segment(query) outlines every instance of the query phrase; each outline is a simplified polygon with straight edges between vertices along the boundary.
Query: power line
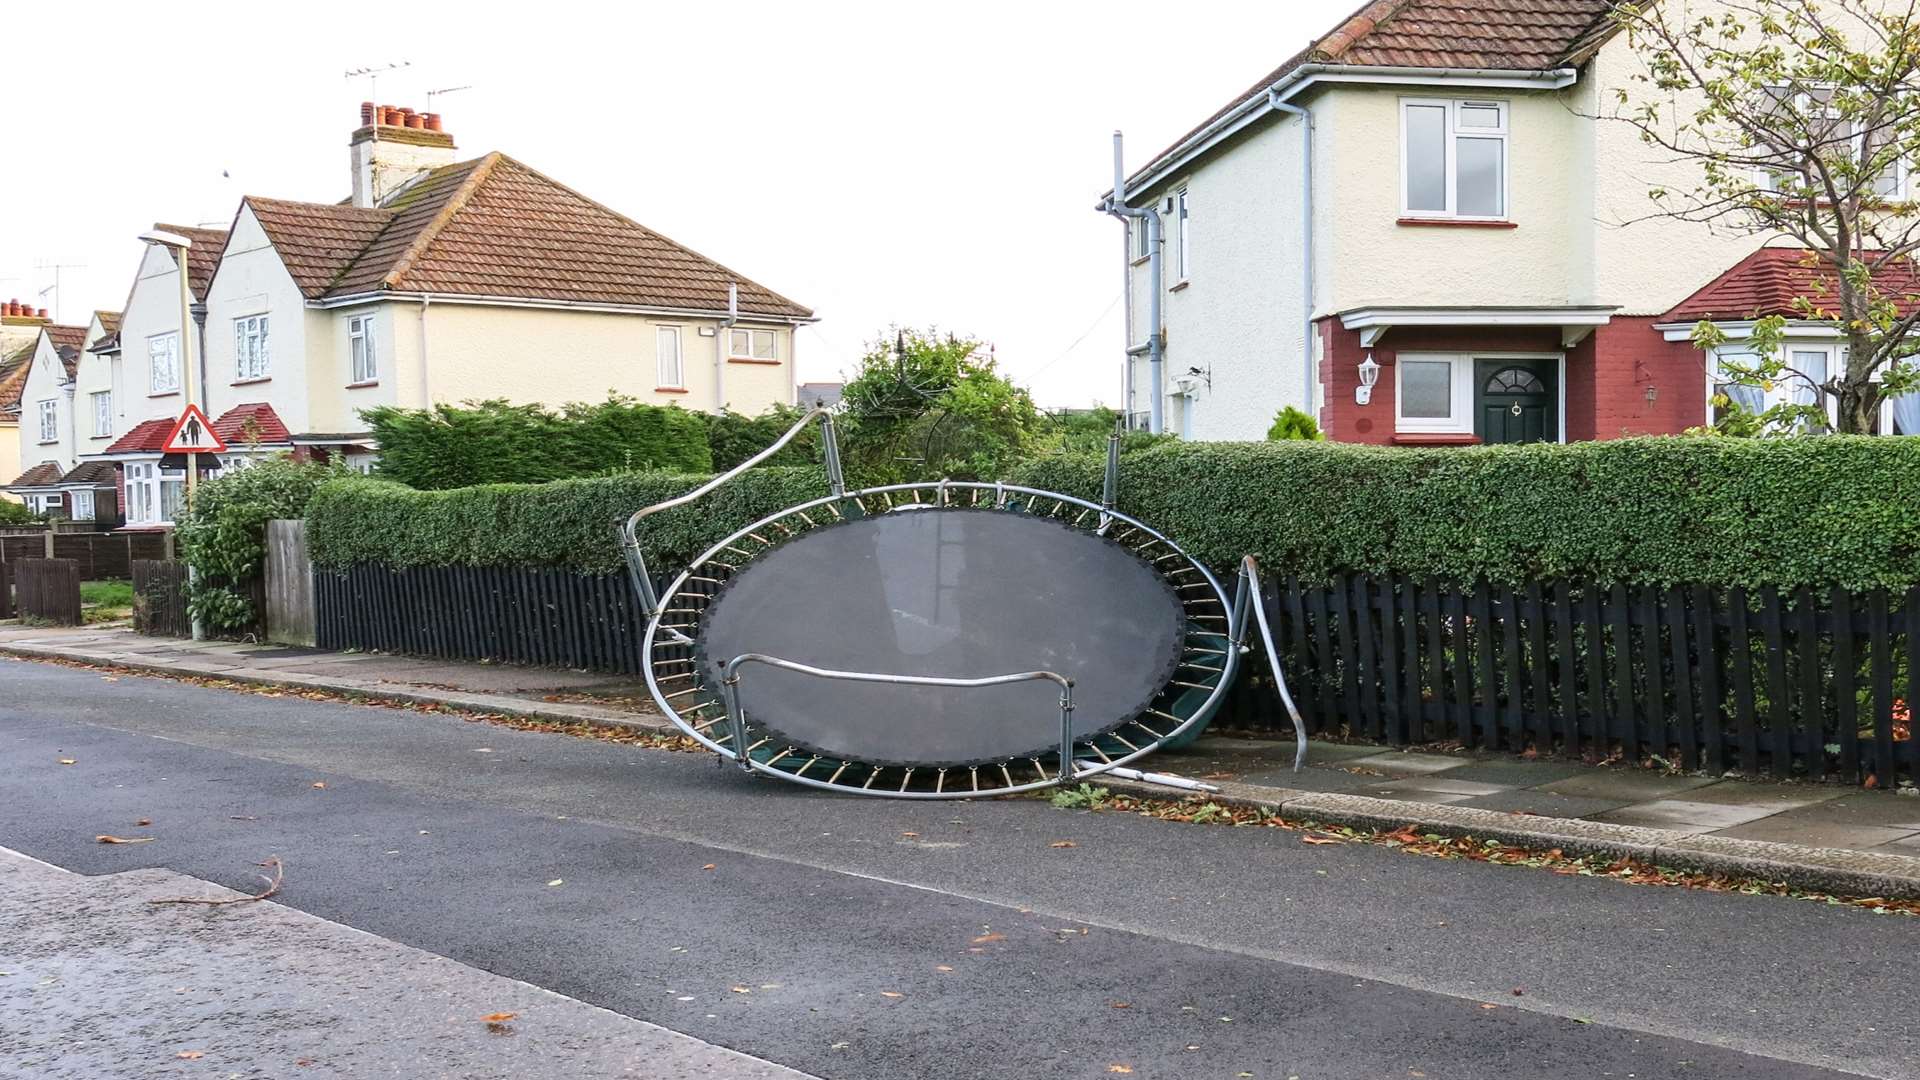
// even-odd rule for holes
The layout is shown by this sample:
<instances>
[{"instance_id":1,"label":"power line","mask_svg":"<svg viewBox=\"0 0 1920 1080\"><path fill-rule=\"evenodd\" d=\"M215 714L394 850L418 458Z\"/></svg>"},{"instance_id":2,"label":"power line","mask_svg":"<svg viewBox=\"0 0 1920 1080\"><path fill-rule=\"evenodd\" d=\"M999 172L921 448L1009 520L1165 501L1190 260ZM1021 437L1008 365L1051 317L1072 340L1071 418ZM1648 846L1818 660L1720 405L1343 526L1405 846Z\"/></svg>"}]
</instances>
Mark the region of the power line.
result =
<instances>
[{"instance_id":1,"label":"power line","mask_svg":"<svg viewBox=\"0 0 1920 1080\"><path fill-rule=\"evenodd\" d=\"M1086 329L1061 353L1027 375L1028 380L1034 379L1072 353L1096 330L1119 302L1125 293L1116 294Z\"/></svg>"}]
</instances>

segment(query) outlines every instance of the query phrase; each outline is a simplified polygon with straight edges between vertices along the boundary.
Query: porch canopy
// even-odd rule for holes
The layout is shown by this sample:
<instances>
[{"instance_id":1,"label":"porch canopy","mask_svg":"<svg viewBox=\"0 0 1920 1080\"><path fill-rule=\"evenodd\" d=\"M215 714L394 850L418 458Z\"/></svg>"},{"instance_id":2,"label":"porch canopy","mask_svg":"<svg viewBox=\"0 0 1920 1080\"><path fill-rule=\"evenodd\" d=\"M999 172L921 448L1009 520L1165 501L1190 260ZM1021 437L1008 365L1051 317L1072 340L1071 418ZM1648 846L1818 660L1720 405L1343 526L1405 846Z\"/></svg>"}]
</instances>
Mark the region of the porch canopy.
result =
<instances>
[{"instance_id":1,"label":"porch canopy","mask_svg":"<svg viewBox=\"0 0 1920 1080\"><path fill-rule=\"evenodd\" d=\"M1351 309L1338 315L1344 329L1359 332L1362 347L1371 348L1390 330L1396 327L1559 327L1562 348L1572 348L1592 333L1596 327L1607 325L1617 308L1613 306L1559 306L1499 307L1419 306L1397 307L1376 306Z\"/></svg>"}]
</instances>

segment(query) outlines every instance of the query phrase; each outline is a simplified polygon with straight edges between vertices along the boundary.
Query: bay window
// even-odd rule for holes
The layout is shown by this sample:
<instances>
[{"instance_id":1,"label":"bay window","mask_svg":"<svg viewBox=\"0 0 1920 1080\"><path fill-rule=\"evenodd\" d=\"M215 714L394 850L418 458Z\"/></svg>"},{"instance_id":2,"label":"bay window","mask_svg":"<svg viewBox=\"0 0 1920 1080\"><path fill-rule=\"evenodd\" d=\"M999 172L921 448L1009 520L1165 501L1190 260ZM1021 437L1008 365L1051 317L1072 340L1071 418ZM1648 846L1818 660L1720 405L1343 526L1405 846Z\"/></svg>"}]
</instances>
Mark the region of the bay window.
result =
<instances>
[{"instance_id":1,"label":"bay window","mask_svg":"<svg viewBox=\"0 0 1920 1080\"><path fill-rule=\"evenodd\" d=\"M249 381L267 379L270 373L268 349L268 316L261 314L233 319L235 335L235 381Z\"/></svg>"},{"instance_id":2,"label":"bay window","mask_svg":"<svg viewBox=\"0 0 1920 1080\"><path fill-rule=\"evenodd\" d=\"M1506 102L1466 100L1408 99L1402 100L1402 214L1411 217L1499 220L1507 216L1508 111Z\"/></svg>"},{"instance_id":3,"label":"bay window","mask_svg":"<svg viewBox=\"0 0 1920 1080\"><path fill-rule=\"evenodd\" d=\"M92 521L95 516L95 493L88 489L72 491L72 508L70 516L73 521Z\"/></svg>"},{"instance_id":4,"label":"bay window","mask_svg":"<svg viewBox=\"0 0 1920 1080\"><path fill-rule=\"evenodd\" d=\"M128 462L124 467L127 506L126 514L128 525L170 525L184 501L185 471L180 468L163 468L158 461Z\"/></svg>"}]
</instances>

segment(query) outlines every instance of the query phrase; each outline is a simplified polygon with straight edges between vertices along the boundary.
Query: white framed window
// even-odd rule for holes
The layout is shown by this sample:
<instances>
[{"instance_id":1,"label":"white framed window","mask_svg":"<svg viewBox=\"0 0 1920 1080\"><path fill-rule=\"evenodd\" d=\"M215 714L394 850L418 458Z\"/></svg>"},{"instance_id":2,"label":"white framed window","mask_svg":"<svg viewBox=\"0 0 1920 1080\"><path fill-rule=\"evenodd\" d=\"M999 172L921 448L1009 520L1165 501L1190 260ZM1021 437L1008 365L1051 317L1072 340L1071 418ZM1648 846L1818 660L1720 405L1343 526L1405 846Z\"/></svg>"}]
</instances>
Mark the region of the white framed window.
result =
<instances>
[{"instance_id":1,"label":"white framed window","mask_svg":"<svg viewBox=\"0 0 1920 1080\"><path fill-rule=\"evenodd\" d=\"M659 326L657 330L657 387L668 389L684 389L684 375L680 328L675 326Z\"/></svg>"},{"instance_id":2,"label":"white framed window","mask_svg":"<svg viewBox=\"0 0 1920 1080\"><path fill-rule=\"evenodd\" d=\"M76 521L92 521L95 516L95 493L91 490L75 490L72 494L72 519Z\"/></svg>"},{"instance_id":3,"label":"white framed window","mask_svg":"<svg viewBox=\"0 0 1920 1080\"><path fill-rule=\"evenodd\" d=\"M147 342L150 374L150 395L158 395L178 392L181 387L181 375L178 332L169 332L149 337Z\"/></svg>"},{"instance_id":4,"label":"white framed window","mask_svg":"<svg viewBox=\"0 0 1920 1080\"><path fill-rule=\"evenodd\" d=\"M1401 101L1402 212L1404 216L1504 220L1508 212L1508 105L1503 101L1409 98Z\"/></svg>"},{"instance_id":5,"label":"white framed window","mask_svg":"<svg viewBox=\"0 0 1920 1080\"><path fill-rule=\"evenodd\" d=\"M350 361L350 381L355 384L370 383L378 380L378 367L373 314L350 316L347 323Z\"/></svg>"},{"instance_id":6,"label":"white framed window","mask_svg":"<svg viewBox=\"0 0 1920 1080\"><path fill-rule=\"evenodd\" d=\"M733 359L776 360L776 333L771 330L732 328L730 332L729 355Z\"/></svg>"},{"instance_id":7,"label":"white framed window","mask_svg":"<svg viewBox=\"0 0 1920 1080\"><path fill-rule=\"evenodd\" d=\"M1188 190L1183 186L1172 196L1175 257L1175 272L1176 284L1188 281L1191 275L1191 243L1192 229L1189 209L1190 203Z\"/></svg>"},{"instance_id":8,"label":"white framed window","mask_svg":"<svg viewBox=\"0 0 1920 1080\"><path fill-rule=\"evenodd\" d=\"M56 443L59 439L58 420L58 404L56 399L44 399L37 403L39 427L39 443Z\"/></svg>"},{"instance_id":9,"label":"white framed window","mask_svg":"<svg viewBox=\"0 0 1920 1080\"><path fill-rule=\"evenodd\" d=\"M235 381L259 380L270 376L269 354L269 317L262 314L241 317L233 320L235 343Z\"/></svg>"},{"instance_id":10,"label":"white framed window","mask_svg":"<svg viewBox=\"0 0 1920 1080\"><path fill-rule=\"evenodd\" d=\"M124 465L124 478L127 503L126 514L129 524L156 524L157 496L155 486L157 475L157 464L150 462L132 462Z\"/></svg>"},{"instance_id":11,"label":"white framed window","mask_svg":"<svg viewBox=\"0 0 1920 1080\"><path fill-rule=\"evenodd\" d=\"M112 410L111 391L100 391L89 394L92 414L92 436L97 437L106 437L112 435Z\"/></svg>"},{"instance_id":12,"label":"white framed window","mask_svg":"<svg viewBox=\"0 0 1920 1080\"><path fill-rule=\"evenodd\" d=\"M1400 353L1394 364L1396 431L1412 433L1470 433L1473 429L1472 402L1472 358L1461 354Z\"/></svg>"},{"instance_id":13,"label":"white framed window","mask_svg":"<svg viewBox=\"0 0 1920 1080\"><path fill-rule=\"evenodd\" d=\"M1131 243L1131 256L1134 261L1146 260L1151 254L1151 225L1147 218L1128 218Z\"/></svg>"}]
</instances>

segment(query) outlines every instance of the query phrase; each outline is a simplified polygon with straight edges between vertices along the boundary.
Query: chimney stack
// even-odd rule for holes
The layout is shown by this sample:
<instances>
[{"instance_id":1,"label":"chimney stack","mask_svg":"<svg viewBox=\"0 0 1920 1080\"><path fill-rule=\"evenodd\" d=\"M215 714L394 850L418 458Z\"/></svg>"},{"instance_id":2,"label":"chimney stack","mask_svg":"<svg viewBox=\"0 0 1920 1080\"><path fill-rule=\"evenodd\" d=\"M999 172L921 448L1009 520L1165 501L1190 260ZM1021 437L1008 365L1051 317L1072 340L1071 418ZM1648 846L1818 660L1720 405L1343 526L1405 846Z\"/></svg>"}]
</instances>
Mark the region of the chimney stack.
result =
<instances>
[{"instance_id":1,"label":"chimney stack","mask_svg":"<svg viewBox=\"0 0 1920 1080\"><path fill-rule=\"evenodd\" d=\"M47 309L43 308L36 309L31 302L22 302L15 298L10 298L0 308L0 323L12 326L39 326L50 322Z\"/></svg>"},{"instance_id":2,"label":"chimney stack","mask_svg":"<svg viewBox=\"0 0 1920 1080\"><path fill-rule=\"evenodd\" d=\"M359 111L360 126L350 139L350 160L352 171L352 205L365 208L381 206L393 194L431 170L454 163L456 150L452 137L442 129L440 114L372 102L362 102Z\"/></svg>"}]
</instances>

